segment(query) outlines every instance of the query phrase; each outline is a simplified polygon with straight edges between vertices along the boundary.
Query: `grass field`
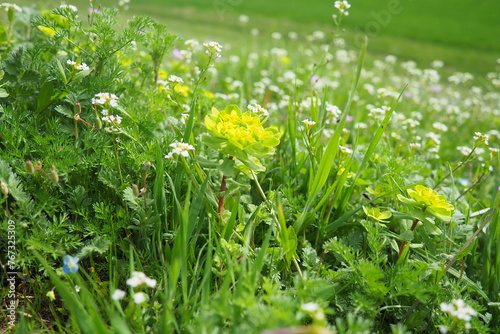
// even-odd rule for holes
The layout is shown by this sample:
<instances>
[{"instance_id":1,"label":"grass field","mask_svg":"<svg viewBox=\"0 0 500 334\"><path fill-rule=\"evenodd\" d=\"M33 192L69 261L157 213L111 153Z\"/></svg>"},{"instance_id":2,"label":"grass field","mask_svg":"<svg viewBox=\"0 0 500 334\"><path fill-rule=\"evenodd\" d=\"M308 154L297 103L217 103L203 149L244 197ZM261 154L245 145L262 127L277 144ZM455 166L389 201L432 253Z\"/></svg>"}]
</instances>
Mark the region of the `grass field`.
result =
<instances>
[{"instance_id":1,"label":"grass field","mask_svg":"<svg viewBox=\"0 0 500 334\"><path fill-rule=\"evenodd\" d=\"M448 1L442 0L424 0L420 1L392 0L375 1L371 0L353 0L349 16L344 19L343 24L347 29L345 34L346 42L353 47L359 47L362 36L366 34L369 38L369 54L393 54L405 60L414 60L422 67L428 66L435 59L443 60L450 73L456 70L467 71L477 74L485 74L491 70L500 55L500 25L497 20L500 9L500 2L495 0L487 0L475 3L465 0ZM226 43L230 42L237 45L245 32L238 23L237 17L242 14L250 16L249 26L260 29L267 37L272 31L278 31L286 35L290 30L305 34L317 30L322 30L327 33L332 30L332 17L333 1L321 0L308 1L306 6L301 0L250 1L246 0L188 0L184 1L176 0L163 1L159 0L131 1L128 15L149 15L162 22L166 23L171 31L187 38L212 38ZM93 2L111 6L118 1L103 0ZM89 2L79 0L71 2L83 8ZM43 7L51 4L44 1L38 1ZM19 3L37 3L32 1L19 1Z\"/></svg>"}]
</instances>

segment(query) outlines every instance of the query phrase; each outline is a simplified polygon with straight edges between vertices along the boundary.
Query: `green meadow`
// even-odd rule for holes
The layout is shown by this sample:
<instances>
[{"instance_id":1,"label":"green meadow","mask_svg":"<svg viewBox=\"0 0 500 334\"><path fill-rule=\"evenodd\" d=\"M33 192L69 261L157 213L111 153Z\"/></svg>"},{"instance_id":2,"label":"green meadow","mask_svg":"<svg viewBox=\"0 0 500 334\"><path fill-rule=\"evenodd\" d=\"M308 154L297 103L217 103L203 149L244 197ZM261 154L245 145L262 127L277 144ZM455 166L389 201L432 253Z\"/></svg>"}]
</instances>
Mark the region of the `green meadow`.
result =
<instances>
[{"instance_id":1,"label":"green meadow","mask_svg":"<svg viewBox=\"0 0 500 334\"><path fill-rule=\"evenodd\" d=\"M493 0L486 0L475 3L468 0L447 1L443 0L385 0L381 1L365 0L352 1L354 9L349 16L344 19L342 24L346 29L347 42L358 49L365 34L369 37L368 54L378 55L393 54L405 60L415 60L420 66L427 66L434 60L443 60L449 71L460 70L480 74L486 74L500 56L500 25L497 20L500 9L500 2ZM238 15L246 15L250 17L249 27L260 29L268 37L272 31L279 31L285 35L290 31L309 33L315 30L333 31L332 17L333 1L316 0L310 1L292 0L275 0L271 1L259 0L186 0L144 0L130 2L127 15L149 15L166 24L170 30L184 37L212 38L237 45L242 36L245 32L238 23ZM106 0L102 1L94 1L94 5L116 6L115 2ZM84 8L89 2L79 0L72 3ZM46 1L37 1L41 6L48 6ZM36 1L18 1L25 4L36 3Z\"/></svg>"}]
</instances>

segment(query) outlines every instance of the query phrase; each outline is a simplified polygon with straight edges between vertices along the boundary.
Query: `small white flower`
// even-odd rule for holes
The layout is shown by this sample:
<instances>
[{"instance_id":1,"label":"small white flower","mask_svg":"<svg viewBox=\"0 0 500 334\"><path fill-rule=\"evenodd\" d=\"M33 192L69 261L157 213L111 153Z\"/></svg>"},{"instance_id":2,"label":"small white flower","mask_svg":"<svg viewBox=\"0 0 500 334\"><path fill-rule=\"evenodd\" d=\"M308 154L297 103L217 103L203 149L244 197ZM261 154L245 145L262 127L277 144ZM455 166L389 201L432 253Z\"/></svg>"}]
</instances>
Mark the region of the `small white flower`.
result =
<instances>
[{"instance_id":1,"label":"small white flower","mask_svg":"<svg viewBox=\"0 0 500 334\"><path fill-rule=\"evenodd\" d=\"M1 5L0 3L0 8L4 8L4 9L7 13L10 9L11 10L19 12L22 12L22 9L18 5L10 3L2 3Z\"/></svg>"},{"instance_id":2,"label":"small white flower","mask_svg":"<svg viewBox=\"0 0 500 334\"><path fill-rule=\"evenodd\" d=\"M440 60L434 60L431 64L432 67L436 69L442 68L444 66L444 62Z\"/></svg>"},{"instance_id":3,"label":"small white flower","mask_svg":"<svg viewBox=\"0 0 500 334\"><path fill-rule=\"evenodd\" d=\"M221 57L220 53L222 50L223 46L216 42L212 41L210 42L202 44L207 48L206 53L210 56L214 55L217 58Z\"/></svg>"},{"instance_id":4,"label":"small white flower","mask_svg":"<svg viewBox=\"0 0 500 334\"><path fill-rule=\"evenodd\" d=\"M476 142L477 141L481 143L485 143L483 144L488 145L489 137L489 136L480 132L475 132L475 134L473 138Z\"/></svg>"},{"instance_id":5,"label":"small white flower","mask_svg":"<svg viewBox=\"0 0 500 334\"><path fill-rule=\"evenodd\" d=\"M191 48L193 48L199 45L199 42L193 39L189 39L185 41L184 44L185 45Z\"/></svg>"},{"instance_id":6,"label":"small white flower","mask_svg":"<svg viewBox=\"0 0 500 334\"><path fill-rule=\"evenodd\" d=\"M448 329L447 327L443 325L439 325L438 328L440 332L440 333L444 334L448 333Z\"/></svg>"},{"instance_id":7,"label":"small white flower","mask_svg":"<svg viewBox=\"0 0 500 334\"><path fill-rule=\"evenodd\" d=\"M103 105L107 103L113 107L117 107L118 105L118 98L115 94L105 93L97 93L93 99L92 97L92 104L96 104Z\"/></svg>"},{"instance_id":8,"label":"small white flower","mask_svg":"<svg viewBox=\"0 0 500 334\"><path fill-rule=\"evenodd\" d=\"M120 300L124 298L126 294L126 292L120 289L115 289L111 297L114 300Z\"/></svg>"},{"instance_id":9,"label":"small white flower","mask_svg":"<svg viewBox=\"0 0 500 334\"><path fill-rule=\"evenodd\" d=\"M74 12L77 12L78 10L76 6L72 5L69 5L63 4L58 7L65 9L68 9Z\"/></svg>"},{"instance_id":10,"label":"small white flower","mask_svg":"<svg viewBox=\"0 0 500 334\"><path fill-rule=\"evenodd\" d=\"M478 314L473 308L468 305L461 299L454 299L449 303L441 303L440 306L442 311L448 313L453 317L460 320L463 320L468 323L472 318L474 316Z\"/></svg>"},{"instance_id":11,"label":"small white flower","mask_svg":"<svg viewBox=\"0 0 500 334\"><path fill-rule=\"evenodd\" d=\"M349 1L335 1L334 6L334 7L338 9L341 15L348 16L349 14L348 9L352 6L347 2Z\"/></svg>"},{"instance_id":12,"label":"small white flower","mask_svg":"<svg viewBox=\"0 0 500 334\"><path fill-rule=\"evenodd\" d=\"M189 155L189 151L193 151L195 148L191 145L187 143L179 142L175 142L169 145L169 146L173 148L173 150L164 157L167 159L172 159L175 153L177 155L183 155L181 156L188 157Z\"/></svg>"},{"instance_id":13,"label":"small white flower","mask_svg":"<svg viewBox=\"0 0 500 334\"><path fill-rule=\"evenodd\" d=\"M447 132L448 131L448 127L444 124L439 122L434 122L432 126L433 126L434 129L444 132Z\"/></svg>"},{"instance_id":14,"label":"small white flower","mask_svg":"<svg viewBox=\"0 0 500 334\"><path fill-rule=\"evenodd\" d=\"M301 122L310 127L316 124L316 122L308 119L306 119Z\"/></svg>"},{"instance_id":15,"label":"small white flower","mask_svg":"<svg viewBox=\"0 0 500 334\"><path fill-rule=\"evenodd\" d=\"M184 82L182 78L179 77L174 75L170 75L168 79L169 82L174 83L182 83Z\"/></svg>"},{"instance_id":16,"label":"small white flower","mask_svg":"<svg viewBox=\"0 0 500 334\"><path fill-rule=\"evenodd\" d=\"M410 142L409 147L413 149L417 149L421 147L421 144L419 143L411 143Z\"/></svg>"},{"instance_id":17,"label":"small white flower","mask_svg":"<svg viewBox=\"0 0 500 334\"><path fill-rule=\"evenodd\" d=\"M317 303L311 302L309 302L301 305L301 309L306 312L317 312L320 308L320 307Z\"/></svg>"},{"instance_id":18,"label":"small white flower","mask_svg":"<svg viewBox=\"0 0 500 334\"><path fill-rule=\"evenodd\" d=\"M249 22L249 17L246 15L240 15L239 18L239 22L243 24L245 24Z\"/></svg>"},{"instance_id":19,"label":"small white flower","mask_svg":"<svg viewBox=\"0 0 500 334\"><path fill-rule=\"evenodd\" d=\"M261 105L254 103L247 105L248 110L252 111L252 112L266 117L270 115L269 114L268 110L264 108Z\"/></svg>"},{"instance_id":20,"label":"small white flower","mask_svg":"<svg viewBox=\"0 0 500 334\"><path fill-rule=\"evenodd\" d=\"M460 153L466 156L470 154L472 151L472 149L468 147L464 146L458 146L457 149L458 151L459 149Z\"/></svg>"},{"instance_id":21,"label":"small white flower","mask_svg":"<svg viewBox=\"0 0 500 334\"><path fill-rule=\"evenodd\" d=\"M140 272L134 271L131 278L126 281L127 285L134 287L141 286L139 285L145 284L152 288L156 287L156 280L149 278L142 272Z\"/></svg>"},{"instance_id":22,"label":"small white flower","mask_svg":"<svg viewBox=\"0 0 500 334\"><path fill-rule=\"evenodd\" d=\"M80 71L90 70L89 66L85 63L81 63L81 64L75 66L76 69Z\"/></svg>"},{"instance_id":23,"label":"small white flower","mask_svg":"<svg viewBox=\"0 0 500 334\"><path fill-rule=\"evenodd\" d=\"M271 34L271 38L276 40L280 40L282 38L282 34L278 32L274 32Z\"/></svg>"},{"instance_id":24,"label":"small white flower","mask_svg":"<svg viewBox=\"0 0 500 334\"><path fill-rule=\"evenodd\" d=\"M122 117L117 115L108 115L110 116L106 116L102 117L102 120L109 123L114 126L116 126L120 125L122 121Z\"/></svg>"},{"instance_id":25,"label":"small white flower","mask_svg":"<svg viewBox=\"0 0 500 334\"><path fill-rule=\"evenodd\" d=\"M66 63L74 68L79 71L87 70L91 70L90 69L87 64L82 62L81 64L77 64L75 61L67 59Z\"/></svg>"},{"instance_id":26,"label":"small white flower","mask_svg":"<svg viewBox=\"0 0 500 334\"><path fill-rule=\"evenodd\" d=\"M327 102L326 105L326 110L330 112L333 116L335 118L339 118L341 114L341 110L335 105L333 105Z\"/></svg>"},{"instance_id":27,"label":"small white flower","mask_svg":"<svg viewBox=\"0 0 500 334\"><path fill-rule=\"evenodd\" d=\"M341 153L345 154L349 155L347 154L352 154L353 152L352 150L344 146L339 146L339 148L341 152Z\"/></svg>"},{"instance_id":28,"label":"small white flower","mask_svg":"<svg viewBox=\"0 0 500 334\"><path fill-rule=\"evenodd\" d=\"M474 77L471 73L463 72L456 72L448 78L448 81L455 84L460 84L465 83L474 79Z\"/></svg>"},{"instance_id":29,"label":"small white flower","mask_svg":"<svg viewBox=\"0 0 500 334\"><path fill-rule=\"evenodd\" d=\"M140 304L146 301L146 295L144 293L140 292L136 293L135 293L133 297L135 305L136 304Z\"/></svg>"}]
</instances>

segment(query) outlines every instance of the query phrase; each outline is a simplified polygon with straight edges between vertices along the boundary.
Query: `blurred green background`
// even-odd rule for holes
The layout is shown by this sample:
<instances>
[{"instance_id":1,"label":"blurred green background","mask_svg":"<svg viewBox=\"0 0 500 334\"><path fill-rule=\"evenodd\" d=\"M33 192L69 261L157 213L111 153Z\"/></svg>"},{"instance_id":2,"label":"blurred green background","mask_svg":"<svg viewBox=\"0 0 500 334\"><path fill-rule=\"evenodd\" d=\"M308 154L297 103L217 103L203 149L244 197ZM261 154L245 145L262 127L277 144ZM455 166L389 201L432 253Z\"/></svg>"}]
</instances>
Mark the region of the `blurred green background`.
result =
<instances>
[{"instance_id":1,"label":"blurred green background","mask_svg":"<svg viewBox=\"0 0 500 334\"><path fill-rule=\"evenodd\" d=\"M348 45L357 47L363 33L369 36L369 51L373 54L393 54L405 60L410 59L415 60L421 66L428 66L431 61L436 59L443 60L450 70L469 71L480 75L495 69L496 59L500 58L500 0L350 0L351 6L350 15L343 19L343 25L346 29L344 37ZM273 31L279 31L285 35L289 30L304 34L320 29L327 33L333 30L332 14L337 14L332 0L130 0L127 15L149 15L166 24L171 31L187 38L212 38L222 42L230 42L237 45L243 33L247 33L252 28L258 28L265 37ZM117 6L119 0L94 0L94 5ZM89 1L68 1L82 10L89 5ZM243 14L249 16L250 20L245 28L238 21L238 16ZM48 8L60 4L55 1L37 1L42 6ZM36 3L36 1L17 1L18 4Z\"/></svg>"}]
</instances>

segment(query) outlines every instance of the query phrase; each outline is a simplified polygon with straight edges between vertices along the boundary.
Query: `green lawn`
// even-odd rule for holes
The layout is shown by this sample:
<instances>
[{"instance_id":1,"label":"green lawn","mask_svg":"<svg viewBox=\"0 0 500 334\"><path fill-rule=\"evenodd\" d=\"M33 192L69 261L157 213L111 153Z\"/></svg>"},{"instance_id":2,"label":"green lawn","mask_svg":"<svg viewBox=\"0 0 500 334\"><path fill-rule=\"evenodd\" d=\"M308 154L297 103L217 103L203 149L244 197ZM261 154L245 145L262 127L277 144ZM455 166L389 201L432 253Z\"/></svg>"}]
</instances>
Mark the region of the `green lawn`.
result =
<instances>
[{"instance_id":1,"label":"green lawn","mask_svg":"<svg viewBox=\"0 0 500 334\"><path fill-rule=\"evenodd\" d=\"M385 0L352 0L350 14L344 22L347 26L371 33L375 30L382 34L453 46L457 46L485 51L500 52L500 26L498 19L500 11L500 2L495 0L487 0L478 2L474 4L469 0L421 0L415 1ZM331 22L331 15L334 11L333 1L323 0L304 1L296 0L275 0L271 1L261 0L216 0L212 1L198 0L171 0L166 2L159 0L148 0L147 3L166 4L173 7L184 7L189 6L211 11L216 11L222 20L227 19L226 15L233 13L252 15L260 15L272 18L286 19L301 23L318 23L327 24Z\"/></svg>"},{"instance_id":2,"label":"green lawn","mask_svg":"<svg viewBox=\"0 0 500 334\"><path fill-rule=\"evenodd\" d=\"M417 1L389 0L351 0L350 15L344 19L343 26L347 28L345 37L348 44L357 47L362 35L367 34L369 38L369 52L380 54L393 54L403 59L414 59L421 66L427 66L432 60L439 59L445 61L451 71L458 70L484 74L494 69L496 59L500 57L500 25L497 20L500 9L500 0L486 0L474 3L468 0L421 0ZM209 0L144 0L142 1L131 1L129 14L149 15L166 23L172 31L187 38L212 38L225 42L236 42L241 36L242 31L236 18L242 13L250 17L250 26L259 28L262 32L279 31L285 33L292 30L304 33L319 29L331 32L333 26L331 15L335 13L334 1L320 0L305 1L293 0L275 0L271 2L263 0ZM79 0L71 2L84 9L88 2ZM104 0L100 2L106 5L114 5L117 1ZM33 1L18 1L18 3L33 3Z\"/></svg>"}]
</instances>

